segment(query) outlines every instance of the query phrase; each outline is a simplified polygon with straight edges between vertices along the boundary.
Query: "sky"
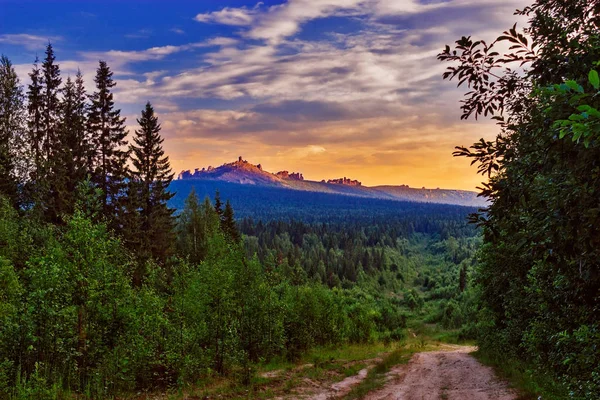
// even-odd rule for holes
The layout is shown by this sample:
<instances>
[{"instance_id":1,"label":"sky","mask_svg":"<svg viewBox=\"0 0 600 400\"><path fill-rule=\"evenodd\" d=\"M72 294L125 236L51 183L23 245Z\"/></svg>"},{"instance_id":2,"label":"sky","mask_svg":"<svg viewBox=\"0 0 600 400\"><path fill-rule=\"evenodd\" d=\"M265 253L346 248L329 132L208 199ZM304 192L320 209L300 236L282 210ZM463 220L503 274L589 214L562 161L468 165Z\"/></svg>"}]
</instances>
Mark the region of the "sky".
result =
<instances>
[{"instance_id":1,"label":"sky","mask_svg":"<svg viewBox=\"0 0 600 400\"><path fill-rule=\"evenodd\" d=\"M492 40L519 20L513 13L528 4L526 0L223 0L169 1L147 0L60 1L0 0L0 53L8 55L25 85L36 54L42 59L47 42L52 42L63 78L82 70L88 92L94 91L93 79L99 60L107 60L117 82L114 96L131 132L136 128L136 121L147 100L153 104L161 121L164 146L175 172L234 161L239 156L270 171L299 171L312 180L346 177L361 180L365 186L407 184L413 187L474 189L482 180L468 160L451 156L455 145L469 145L482 137L493 138L499 129L491 121L460 121L460 100L466 90L440 78L446 67L435 58L442 48L463 36Z\"/></svg>"}]
</instances>

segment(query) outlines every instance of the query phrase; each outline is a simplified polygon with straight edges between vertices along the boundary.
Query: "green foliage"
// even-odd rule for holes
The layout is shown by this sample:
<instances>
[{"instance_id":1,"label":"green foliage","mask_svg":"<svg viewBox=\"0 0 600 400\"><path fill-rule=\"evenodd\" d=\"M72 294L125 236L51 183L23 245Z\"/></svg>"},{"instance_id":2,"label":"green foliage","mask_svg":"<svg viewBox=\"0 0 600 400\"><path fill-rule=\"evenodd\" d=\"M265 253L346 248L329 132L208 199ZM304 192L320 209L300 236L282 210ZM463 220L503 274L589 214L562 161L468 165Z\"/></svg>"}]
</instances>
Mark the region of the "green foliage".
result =
<instances>
[{"instance_id":1,"label":"green foliage","mask_svg":"<svg viewBox=\"0 0 600 400\"><path fill-rule=\"evenodd\" d=\"M559 119L554 122L553 127L559 131L559 138L561 139L568 135L571 136L573 142L578 142L583 141L584 146L588 149L594 141L597 141L600 134L600 112L596 107L587 103L597 104L594 98L600 94L600 85L597 70L591 70L588 75L589 83L596 92L586 93L582 86L571 80L559 85L553 85L541 91L540 96L545 103L545 112L552 119L555 115L555 108L553 105L559 103L567 104L577 111L569 115L568 119Z\"/></svg>"},{"instance_id":2,"label":"green foliage","mask_svg":"<svg viewBox=\"0 0 600 400\"><path fill-rule=\"evenodd\" d=\"M78 72L75 82L68 78L62 90L63 98L60 104L60 115L57 140L55 144L56 148L55 153L56 161L54 166L55 182L55 192L54 203L56 215L61 219L74 213L77 201L78 188L85 180L88 175L88 159L91 149L87 139L86 130L87 119L86 115L87 101L82 73Z\"/></svg>"},{"instance_id":3,"label":"green foliage","mask_svg":"<svg viewBox=\"0 0 600 400\"><path fill-rule=\"evenodd\" d=\"M209 240L219 229L219 217L213 206L207 197L202 205L193 189L186 200L185 205L181 213L179 214L176 229L177 237L176 242L178 255L187 258L192 265L196 265L205 259L208 253Z\"/></svg>"},{"instance_id":4,"label":"green foliage","mask_svg":"<svg viewBox=\"0 0 600 400\"><path fill-rule=\"evenodd\" d=\"M15 147L15 143L21 144L24 134L24 98L22 88L19 83L19 79L10 60L4 56L0 56L0 192L7 196L14 206L20 205L21 201L18 188L19 176L17 165L18 160Z\"/></svg>"},{"instance_id":5,"label":"green foliage","mask_svg":"<svg viewBox=\"0 0 600 400\"><path fill-rule=\"evenodd\" d=\"M530 27L524 36L513 27L497 40L511 42L510 53L501 57L494 49L497 43L489 45L466 38L458 40L455 52L447 47L439 57L446 61L459 62L459 67L450 67L444 78L458 77L471 88L463 103L463 117L492 115L502 130L494 141L482 140L469 148L458 147L456 155L469 157L490 180L482 185L482 194L492 201L484 213L473 216L473 221L484 227L484 243L475 277L481 288L480 303L483 308L479 320L480 347L485 354L508 363L520 362L535 369L535 374L552 377L571 398L596 398L600 396L599 373L596 348L600 347L598 301L600 278L598 273L600 216L597 199L600 193L599 88L597 68L600 57L599 16L596 2L577 0L562 3L538 1L518 13L529 17ZM528 66L522 74L509 67L513 61Z\"/></svg>"}]
</instances>

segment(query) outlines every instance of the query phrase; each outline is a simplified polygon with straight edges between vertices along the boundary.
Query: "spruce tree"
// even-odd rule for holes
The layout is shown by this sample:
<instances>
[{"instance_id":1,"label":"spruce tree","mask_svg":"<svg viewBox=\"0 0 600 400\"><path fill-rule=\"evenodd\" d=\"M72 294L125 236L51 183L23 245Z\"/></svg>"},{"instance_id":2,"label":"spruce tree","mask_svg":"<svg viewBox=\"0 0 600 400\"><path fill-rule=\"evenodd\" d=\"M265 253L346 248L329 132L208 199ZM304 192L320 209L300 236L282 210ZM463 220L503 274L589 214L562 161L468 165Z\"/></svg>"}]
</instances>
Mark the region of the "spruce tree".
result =
<instances>
[{"instance_id":1,"label":"spruce tree","mask_svg":"<svg viewBox=\"0 0 600 400\"><path fill-rule=\"evenodd\" d=\"M129 200L134 205L128 209L132 212L137 208L137 217L140 223L135 223L127 236L131 238L139 234L139 246L138 252L143 256L142 252L146 252L156 260L164 262L171 253L174 242L174 219L172 215L175 209L169 209L167 202L175 195L167 190L174 176L171 170L168 156L164 155L162 144L164 140L160 135L161 128L152 106L148 101L140 119L136 119L141 129L135 131L134 144L130 145L131 160L133 167L131 171Z\"/></svg>"},{"instance_id":2,"label":"spruce tree","mask_svg":"<svg viewBox=\"0 0 600 400\"><path fill-rule=\"evenodd\" d=\"M116 84L112 78L113 74L105 61L100 61L95 78L96 90L90 97L90 110L88 116L88 129L93 150L90 156L90 160L92 175L92 180L102 192L101 202L103 214L109 221L112 227L121 232L122 225L126 180L128 172L127 166L128 152L124 147L127 143L126 139L127 133L125 129L125 118L120 117L120 110L115 108L112 89Z\"/></svg>"},{"instance_id":3,"label":"spruce tree","mask_svg":"<svg viewBox=\"0 0 600 400\"><path fill-rule=\"evenodd\" d=\"M58 215L73 213L75 205L77 188L87 177L88 154L90 149L86 133L86 112L87 106L84 85L82 76L79 71L75 80L68 78L62 91L63 97L61 104L61 115L56 144L55 167L54 172L56 179L56 191L58 203L57 208Z\"/></svg>"},{"instance_id":4,"label":"spruce tree","mask_svg":"<svg viewBox=\"0 0 600 400\"><path fill-rule=\"evenodd\" d=\"M45 52L46 56L42 64L42 124L44 132L44 155L47 161L51 162L56 154L55 143L58 139L57 135L60 113L60 108L59 93L62 80L60 76L60 72L59 65L55 63L55 57L52 45L48 44Z\"/></svg>"},{"instance_id":5,"label":"spruce tree","mask_svg":"<svg viewBox=\"0 0 600 400\"><path fill-rule=\"evenodd\" d=\"M42 76L38 64L39 60L36 56L31 73L29 75L31 82L28 86L27 95L27 124L29 143L33 164L28 185L26 185L27 195L34 204L36 209L41 210L41 201L43 189L41 183L44 182L44 161L43 154L44 132L42 124L43 103L42 92Z\"/></svg>"},{"instance_id":6,"label":"spruce tree","mask_svg":"<svg viewBox=\"0 0 600 400\"><path fill-rule=\"evenodd\" d=\"M234 213L233 209L229 200L227 200L225 208L221 218L221 228L226 237L230 240L235 243L239 242L240 237L234 217Z\"/></svg>"},{"instance_id":7,"label":"spruce tree","mask_svg":"<svg viewBox=\"0 0 600 400\"><path fill-rule=\"evenodd\" d=\"M215 201L214 208L218 216L221 218L223 213L222 206L221 197L220 199L220 194L219 190L216 190L215 195Z\"/></svg>"},{"instance_id":8,"label":"spruce tree","mask_svg":"<svg viewBox=\"0 0 600 400\"><path fill-rule=\"evenodd\" d=\"M16 167L16 153L15 144L22 135L24 126L23 126L24 98L18 77L9 59L2 55L0 58L0 193L5 196L11 202L13 206L18 207L19 199L18 181Z\"/></svg>"},{"instance_id":9,"label":"spruce tree","mask_svg":"<svg viewBox=\"0 0 600 400\"><path fill-rule=\"evenodd\" d=\"M65 150L62 145L59 133L61 106L59 98L60 88L62 81L52 45L48 43L45 54L45 58L42 64L42 108L41 119L43 135L43 156L44 160L42 164L44 179L37 183L45 185L41 198L46 218L57 223L64 208L64 197L66 179L64 166L61 162L61 155Z\"/></svg>"}]
</instances>

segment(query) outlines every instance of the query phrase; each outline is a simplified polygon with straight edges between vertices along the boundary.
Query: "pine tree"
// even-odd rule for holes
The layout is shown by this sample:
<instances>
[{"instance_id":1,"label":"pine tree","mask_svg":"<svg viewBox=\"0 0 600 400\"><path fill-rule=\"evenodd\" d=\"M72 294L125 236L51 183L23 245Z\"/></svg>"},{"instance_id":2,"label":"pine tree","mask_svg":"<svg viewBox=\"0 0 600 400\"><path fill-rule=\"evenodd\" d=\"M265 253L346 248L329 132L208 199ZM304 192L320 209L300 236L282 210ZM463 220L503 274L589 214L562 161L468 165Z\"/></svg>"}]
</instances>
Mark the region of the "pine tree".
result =
<instances>
[{"instance_id":1,"label":"pine tree","mask_svg":"<svg viewBox=\"0 0 600 400\"><path fill-rule=\"evenodd\" d=\"M95 79L96 91L90 97L90 110L88 116L88 129L93 150L90 156L90 161L93 181L102 192L101 201L104 215L110 222L112 227L121 232L122 226L124 200L128 170L126 165L129 154L124 148L127 143L126 139L127 133L125 129L125 118L120 117L120 110L115 108L113 97L111 90L116 84L112 79L113 73L104 61L100 61Z\"/></svg>"},{"instance_id":2,"label":"pine tree","mask_svg":"<svg viewBox=\"0 0 600 400\"><path fill-rule=\"evenodd\" d=\"M2 55L0 58L0 193L7 197L14 207L18 207L19 201L18 179L16 170L15 147L18 138L22 136L24 127L22 118L24 109L24 98L18 77L9 59Z\"/></svg>"},{"instance_id":3,"label":"pine tree","mask_svg":"<svg viewBox=\"0 0 600 400\"><path fill-rule=\"evenodd\" d=\"M63 97L61 104L61 115L56 144L55 166L54 173L56 178L57 207L57 215L72 214L75 206L77 187L85 180L87 175L88 155L90 148L86 135L86 112L87 106L83 78L79 71L75 80L68 78L62 91Z\"/></svg>"},{"instance_id":4,"label":"pine tree","mask_svg":"<svg viewBox=\"0 0 600 400\"><path fill-rule=\"evenodd\" d=\"M221 218L221 228L226 237L230 240L235 243L239 242L240 236L234 217L234 212L229 199L226 203L225 209Z\"/></svg>"},{"instance_id":5,"label":"pine tree","mask_svg":"<svg viewBox=\"0 0 600 400\"><path fill-rule=\"evenodd\" d=\"M168 156L164 155L162 144L164 140L160 135L161 128L152 106L148 101L141 117L137 121L140 127L135 133L133 140L134 144L130 145L131 159L133 167L130 182L130 200L135 206L128 208L132 211L137 208L137 217L139 221L127 235L130 236L140 234L138 252L146 252L155 259L164 262L172 251L174 240L174 219L172 215L175 209L169 209L167 202L175 195L167 190L174 176L171 170Z\"/></svg>"}]
</instances>

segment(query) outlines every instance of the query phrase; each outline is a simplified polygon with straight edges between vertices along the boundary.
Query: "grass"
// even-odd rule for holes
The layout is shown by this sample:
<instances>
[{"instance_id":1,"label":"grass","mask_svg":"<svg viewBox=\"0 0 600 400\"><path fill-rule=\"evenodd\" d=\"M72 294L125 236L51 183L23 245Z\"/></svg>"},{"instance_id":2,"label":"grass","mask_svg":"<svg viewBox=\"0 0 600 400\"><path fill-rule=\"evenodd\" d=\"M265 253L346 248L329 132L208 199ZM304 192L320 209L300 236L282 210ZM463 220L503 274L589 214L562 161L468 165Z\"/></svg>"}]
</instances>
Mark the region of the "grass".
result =
<instances>
[{"instance_id":1,"label":"grass","mask_svg":"<svg viewBox=\"0 0 600 400\"><path fill-rule=\"evenodd\" d=\"M290 362L282 358L276 358L267 363L256 366L256 373L249 386L243 386L232 377L222 377L214 376L187 388L177 393L173 393L163 398L171 400L181 400L185 398L200 399L204 398L241 399L266 399L284 395L295 395L297 389L306 383L306 379L328 385L358 374L358 372L372 364L372 360L390 351L390 347L380 343L352 344L337 346L316 347L310 350L298 362Z\"/></svg>"},{"instance_id":2,"label":"grass","mask_svg":"<svg viewBox=\"0 0 600 400\"><path fill-rule=\"evenodd\" d=\"M383 360L375 365L368 373L366 378L361 383L354 387L351 391L344 399L350 400L363 398L368 393L382 386L385 382L385 376L390 370L394 366L407 363L414 352L405 347L393 351L385 356Z\"/></svg>"},{"instance_id":3,"label":"grass","mask_svg":"<svg viewBox=\"0 0 600 400\"><path fill-rule=\"evenodd\" d=\"M325 387L349 377L357 375L362 369L370 368L365 379L352 388L346 399L360 399L366 394L381 387L385 383L386 375L394 366L407 363L414 353L437 349L443 342L456 344L456 335L451 331L440 329L435 326L412 320L409 324L409 334L406 340L389 344L377 343L319 347L312 349L296 362L290 362L282 358L276 358L267 363L256 365L254 377L248 386L242 385L232 377L211 376L201 382L160 398L172 400L212 398L231 399L267 399L280 396L293 397L313 388L306 385L307 381Z\"/></svg>"},{"instance_id":4,"label":"grass","mask_svg":"<svg viewBox=\"0 0 600 400\"><path fill-rule=\"evenodd\" d=\"M562 400L570 398L566 389L558 384L550 377L538 372L534 371L520 361L508 359L494 355L485 353L480 350L472 354L483 364L491 366L499 377L510 383L511 386L518 391L520 395L519 400L536 400L540 399L547 400Z\"/></svg>"},{"instance_id":5,"label":"grass","mask_svg":"<svg viewBox=\"0 0 600 400\"><path fill-rule=\"evenodd\" d=\"M333 360L356 361L375 358L384 352L388 350L384 344L380 343L372 343L368 344L354 344L339 346L318 347L309 351L305 357L303 357L304 360L325 359Z\"/></svg>"}]
</instances>

